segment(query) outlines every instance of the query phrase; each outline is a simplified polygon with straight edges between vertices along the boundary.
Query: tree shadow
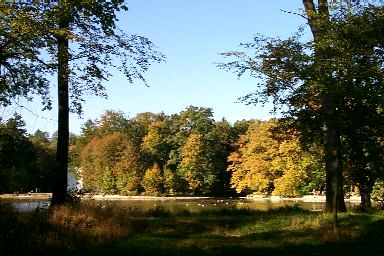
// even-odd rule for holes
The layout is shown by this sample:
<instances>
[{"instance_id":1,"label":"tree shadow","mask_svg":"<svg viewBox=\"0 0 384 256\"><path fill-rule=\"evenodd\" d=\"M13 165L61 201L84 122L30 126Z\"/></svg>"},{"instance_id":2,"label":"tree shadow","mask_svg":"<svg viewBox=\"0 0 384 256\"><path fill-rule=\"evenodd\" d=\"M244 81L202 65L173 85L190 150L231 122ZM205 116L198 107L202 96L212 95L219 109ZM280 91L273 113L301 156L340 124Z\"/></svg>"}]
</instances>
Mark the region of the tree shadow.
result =
<instances>
[{"instance_id":1,"label":"tree shadow","mask_svg":"<svg viewBox=\"0 0 384 256\"><path fill-rule=\"evenodd\" d=\"M56 216L59 220L63 220L59 226L44 219L48 217L47 213L33 213L30 220L21 218L10 211L7 213L2 207L0 255L134 255L194 255L198 256L209 255L324 255L328 254L341 255L384 255L384 233L384 219L377 220L369 214L344 215L340 217L340 224L342 232L342 240L334 241L332 235L331 223L322 223L318 226L305 228L302 222L294 220L306 217L315 219L322 216L317 213L308 212L297 209L280 209L267 212L259 212L243 210L204 212L196 214L184 214L176 215L153 213L141 215L124 212L116 212L112 209L89 209L90 213L83 210L75 222L69 225L68 221L74 221L72 217L66 220L64 216L73 216L73 211ZM87 220L91 225L96 216L106 223L94 222L95 228L103 227L106 233L101 233L96 236L88 228L80 228ZM111 234L107 232L125 225L126 230ZM287 225L279 225L281 219L287 219ZM52 242L48 239L57 239ZM258 223L262 224L259 229Z\"/></svg>"},{"instance_id":2,"label":"tree shadow","mask_svg":"<svg viewBox=\"0 0 384 256\"><path fill-rule=\"evenodd\" d=\"M348 237L348 234L344 234L341 241L326 241L320 240L307 243L295 243L294 240L301 240L310 235L308 232L290 231L284 231L280 230L254 233L245 236L233 237L229 237L222 234L206 235L197 230L191 234L165 233L153 233L149 236L143 236L137 235L130 241L126 241L119 244L114 252L118 255L126 255L125 252L132 252L132 255L229 255L324 255L328 254L345 256L362 255L384 255L383 233L384 227L384 220L375 221L364 227L362 236L354 238Z\"/></svg>"}]
</instances>

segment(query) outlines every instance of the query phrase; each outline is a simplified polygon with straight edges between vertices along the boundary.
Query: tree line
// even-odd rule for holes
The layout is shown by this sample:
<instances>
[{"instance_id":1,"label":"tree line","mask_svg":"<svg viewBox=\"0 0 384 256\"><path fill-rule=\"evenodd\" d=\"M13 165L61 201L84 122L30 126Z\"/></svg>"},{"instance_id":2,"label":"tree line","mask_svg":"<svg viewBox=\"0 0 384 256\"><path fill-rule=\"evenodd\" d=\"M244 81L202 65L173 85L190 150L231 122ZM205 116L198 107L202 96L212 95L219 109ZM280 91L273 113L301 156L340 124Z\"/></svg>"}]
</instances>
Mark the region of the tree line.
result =
<instances>
[{"instance_id":1,"label":"tree line","mask_svg":"<svg viewBox=\"0 0 384 256\"><path fill-rule=\"evenodd\" d=\"M146 112L129 119L123 112L107 111L98 119L85 121L79 135L71 134L69 147L70 171L83 180L85 191L125 195L190 195L229 196L257 194L294 197L310 194L314 191L325 191L326 181L324 170L323 152L319 144L314 144L303 147L295 130L281 130L281 120L271 119L266 121L254 120L246 120L238 121L233 124L224 119L216 122L213 118L213 109L191 106L177 114L169 115ZM23 127L24 123L19 115L0 124L1 176L0 189L2 193L8 192L37 190L48 192L52 190L56 136L49 137L48 133L37 130L34 135L28 135ZM354 176L353 169L346 168L344 192L358 192L358 177ZM383 189L379 179L378 185L374 188L378 197Z\"/></svg>"},{"instance_id":2,"label":"tree line","mask_svg":"<svg viewBox=\"0 0 384 256\"><path fill-rule=\"evenodd\" d=\"M224 119L220 121L214 121L212 109L190 106L185 111L169 116L164 114L144 113L139 114L129 120L122 112L108 111L95 121L88 120L84 125L77 146L71 151L80 168L86 190L101 190L107 193L134 194L163 194L174 195L178 194L189 195L228 195L231 190L229 184L229 176L226 170L226 159L233 146L235 139L248 125L247 121L237 122L233 127Z\"/></svg>"}]
</instances>

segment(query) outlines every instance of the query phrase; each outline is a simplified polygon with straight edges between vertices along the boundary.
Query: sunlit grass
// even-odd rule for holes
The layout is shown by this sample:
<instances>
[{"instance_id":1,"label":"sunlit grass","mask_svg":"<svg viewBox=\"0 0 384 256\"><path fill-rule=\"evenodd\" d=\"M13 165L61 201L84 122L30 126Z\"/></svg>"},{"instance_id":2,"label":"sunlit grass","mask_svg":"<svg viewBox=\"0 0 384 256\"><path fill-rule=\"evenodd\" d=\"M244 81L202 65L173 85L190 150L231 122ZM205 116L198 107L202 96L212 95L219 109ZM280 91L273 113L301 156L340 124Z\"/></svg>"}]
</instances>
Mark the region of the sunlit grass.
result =
<instances>
[{"instance_id":1,"label":"sunlit grass","mask_svg":"<svg viewBox=\"0 0 384 256\"><path fill-rule=\"evenodd\" d=\"M309 212L294 208L285 208L267 211L239 210L208 211L199 213L183 212L172 214L159 206L143 213L108 207L82 204L78 206L74 205L58 206L45 211L38 211L31 213L16 213L8 207L2 207L1 231L2 238L0 255L169 255L314 255L329 253L338 249L338 255L356 255L361 252L365 255L381 255L384 251L383 242L384 213L374 212L369 214L355 213L340 214L341 239L337 241L333 238L331 216L327 214Z\"/></svg>"}]
</instances>

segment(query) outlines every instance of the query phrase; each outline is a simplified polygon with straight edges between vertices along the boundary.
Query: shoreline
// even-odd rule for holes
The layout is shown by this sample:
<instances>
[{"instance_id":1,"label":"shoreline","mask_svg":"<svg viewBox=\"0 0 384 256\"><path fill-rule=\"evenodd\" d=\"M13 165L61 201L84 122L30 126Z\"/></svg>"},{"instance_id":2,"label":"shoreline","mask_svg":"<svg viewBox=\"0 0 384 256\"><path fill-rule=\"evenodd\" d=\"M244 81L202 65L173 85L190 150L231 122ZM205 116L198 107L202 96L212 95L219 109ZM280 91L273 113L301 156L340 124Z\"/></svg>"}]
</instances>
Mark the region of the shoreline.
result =
<instances>
[{"instance_id":1,"label":"shoreline","mask_svg":"<svg viewBox=\"0 0 384 256\"><path fill-rule=\"evenodd\" d=\"M214 197L192 196L130 196L114 195L94 194L90 194L86 193L80 197L83 200L107 200L105 201L112 200L189 200L210 199ZM52 193L32 193L30 194L26 193L21 194L0 194L0 199L23 199L40 200L38 199L45 200L50 200L52 196Z\"/></svg>"},{"instance_id":2,"label":"shoreline","mask_svg":"<svg viewBox=\"0 0 384 256\"><path fill-rule=\"evenodd\" d=\"M107 201L116 200L175 200L203 200L219 198L221 197L205 197L173 196L129 196L113 195L93 194L89 194L87 193L81 196L81 200L103 200ZM273 196L268 197L260 196L234 197L230 199L236 199L265 202L293 201L294 202L323 202L327 201L325 196L304 195L306 196L291 198L287 197ZM37 200L51 200L52 193L28 193L26 194L0 194L0 199L4 199ZM359 196L353 196L349 198L345 198L345 202L360 202L361 200Z\"/></svg>"},{"instance_id":3,"label":"shoreline","mask_svg":"<svg viewBox=\"0 0 384 256\"><path fill-rule=\"evenodd\" d=\"M52 193L29 193L31 194L25 193L21 193L23 194L0 194L0 199L27 199L36 200L40 199L49 200L51 199Z\"/></svg>"},{"instance_id":4,"label":"shoreline","mask_svg":"<svg viewBox=\"0 0 384 256\"><path fill-rule=\"evenodd\" d=\"M243 198L255 201L270 201L274 202L283 201L304 202L326 202L326 196L324 195L304 195L306 196L298 197L291 197L271 196L266 196L268 197L260 196L253 196L241 197ZM358 196L352 196L348 198L344 198L345 203L346 202L360 202L362 197Z\"/></svg>"}]
</instances>

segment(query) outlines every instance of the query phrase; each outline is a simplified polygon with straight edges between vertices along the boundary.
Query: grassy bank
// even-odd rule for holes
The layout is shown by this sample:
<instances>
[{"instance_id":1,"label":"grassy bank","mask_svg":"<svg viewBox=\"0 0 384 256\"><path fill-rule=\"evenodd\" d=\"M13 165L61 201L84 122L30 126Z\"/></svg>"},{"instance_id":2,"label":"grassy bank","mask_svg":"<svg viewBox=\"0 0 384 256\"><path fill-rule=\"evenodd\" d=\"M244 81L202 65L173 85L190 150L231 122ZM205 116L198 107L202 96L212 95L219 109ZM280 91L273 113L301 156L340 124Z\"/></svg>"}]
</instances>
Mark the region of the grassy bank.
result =
<instances>
[{"instance_id":1,"label":"grassy bank","mask_svg":"<svg viewBox=\"0 0 384 256\"><path fill-rule=\"evenodd\" d=\"M0 255L184 255L322 255L330 253L337 255L384 255L384 212L373 212L369 214L355 213L340 214L341 238L338 242L333 240L331 216L321 213L308 212L294 208L287 208L265 212L242 210L228 210L193 214L186 212L171 214L161 208L155 208L145 213L83 204L79 206L62 206L46 211L38 211L31 213L17 213L7 206L1 206L1 230Z\"/></svg>"}]
</instances>

